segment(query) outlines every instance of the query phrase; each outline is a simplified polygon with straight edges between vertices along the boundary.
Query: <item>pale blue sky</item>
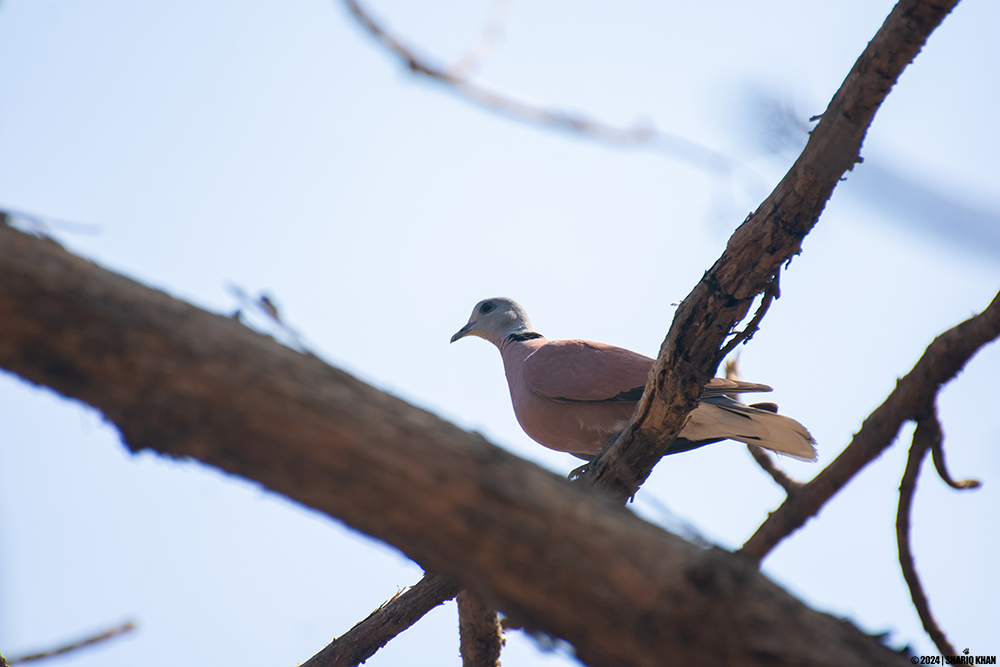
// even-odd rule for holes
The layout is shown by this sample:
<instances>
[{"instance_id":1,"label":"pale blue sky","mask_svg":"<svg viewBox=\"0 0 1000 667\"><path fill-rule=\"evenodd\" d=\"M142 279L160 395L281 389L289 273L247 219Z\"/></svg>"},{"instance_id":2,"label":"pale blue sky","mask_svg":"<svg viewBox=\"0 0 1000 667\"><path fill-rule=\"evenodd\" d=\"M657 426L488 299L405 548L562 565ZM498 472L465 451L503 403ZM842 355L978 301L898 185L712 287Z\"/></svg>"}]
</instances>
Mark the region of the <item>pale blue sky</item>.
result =
<instances>
[{"instance_id":1,"label":"pale blue sky","mask_svg":"<svg viewBox=\"0 0 1000 667\"><path fill-rule=\"evenodd\" d=\"M679 302L722 251L728 235L778 180L794 154L767 152L761 134L760 96L781 97L804 118L820 112L892 7L883 0L666 3L514 2L505 39L480 72L483 80L521 96L619 124L644 121L747 163L728 184L665 155L610 147L503 119L409 74L357 27L337 1L166 2L6 0L0 5L0 207L97 226L97 232L53 224L51 231L64 245L106 266L219 313L238 307L227 286L271 293L292 325L325 359L562 474L579 462L536 445L516 426L497 352L480 339L447 344L479 299L500 294L519 300L548 338L589 338L655 355ZM41 648L135 617L141 628L129 638L64 659L66 665L297 664L419 576L419 569L395 551L248 484L195 464L129 454L97 414L3 373L0 377L0 647L8 656ZM880 111L862 152L867 161L847 177L782 280L782 294L742 358L744 378L775 386L774 402L811 429L828 464L937 334L986 306L1000 284L1000 144L994 126L1000 63L989 50L1000 24L1000 4L969 0L948 18ZM914 550L933 608L957 647L997 655L997 517L1000 512L1000 434L991 400L1000 354L995 345L980 354L941 399L952 474L984 479L983 490L959 495L925 470L915 505ZM929 654L896 562L893 521L905 450L897 444L764 564L766 573L810 604ZM724 547L737 547L781 500L780 493L737 443L722 443L663 461L641 492L635 510L656 521L686 521ZM474 42L489 11L489 2L394 2L373 2L372 10L424 52L452 59ZM367 665L459 665L454 605L439 608L369 661ZM573 664L513 632L503 655L504 665ZM789 472L805 479L819 467L787 460Z\"/></svg>"}]
</instances>

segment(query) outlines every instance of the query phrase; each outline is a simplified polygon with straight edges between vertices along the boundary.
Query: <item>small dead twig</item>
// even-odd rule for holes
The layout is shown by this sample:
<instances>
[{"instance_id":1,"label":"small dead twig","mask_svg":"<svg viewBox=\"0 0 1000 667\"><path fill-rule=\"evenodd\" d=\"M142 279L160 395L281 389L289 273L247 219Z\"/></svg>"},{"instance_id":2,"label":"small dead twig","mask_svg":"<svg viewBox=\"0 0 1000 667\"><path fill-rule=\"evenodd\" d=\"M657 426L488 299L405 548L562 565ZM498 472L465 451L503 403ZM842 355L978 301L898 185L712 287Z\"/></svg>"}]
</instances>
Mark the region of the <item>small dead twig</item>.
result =
<instances>
[{"instance_id":1,"label":"small dead twig","mask_svg":"<svg viewBox=\"0 0 1000 667\"><path fill-rule=\"evenodd\" d=\"M979 488L982 484L979 480L973 479L954 480L950 475L946 466L943 447L943 437L933 442L931 447L932 459L939 477L949 486L958 490L969 490Z\"/></svg>"},{"instance_id":2,"label":"small dead twig","mask_svg":"<svg viewBox=\"0 0 1000 667\"><path fill-rule=\"evenodd\" d=\"M288 339L290 347L308 356L316 356L306 345L299 333L281 318L279 310L272 297L262 292L259 297L253 298L245 290L234 284L230 284L230 293L239 300L242 305L230 317L246 325L244 317L247 313L257 313L270 322Z\"/></svg>"},{"instance_id":3,"label":"small dead twig","mask_svg":"<svg viewBox=\"0 0 1000 667\"><path fill-rule=\"evenodd\" d=\"M775 482L785 490L786 494L790 496L801 488L802 484L791 478L783 471L778 468L774 460L765 449L748 443L747 447L754 459L761 468L770 475ZM740 379L739 363L738 359L727 359L725 363L725 378L736 381ZM739 394L730 396L736 400L740 400Z\"/></svg>"},{"instance_id":4,"label":"small dead twig","mask_svg":"<svg viewBox=\"0 0 1000 667\"><path fill-rule=\"evenodd\" d=\"M737 332L734 336L721 350L717 358L720 362L740 344L748 342L759 329L759 325L774 299L780 298L779 269L772 277L765 288L761 302L753 318L742 331Z\"/></svg>"},{"instance_id":5,"label":"small dead twig","mask_svg":"<svg viewBox=\"0 0 1000 667\"><path fill-rule=\"evenodd\" d=\"M933 408L930 413L919 419L913 437L903 476L899 488L899 501L896 522L896 531L899 562L914 605L924 628L942 655L953 656L958 654L930 612L929 601L924 591L916 570L910 543L910 516L913 497L922 462L928 451L940 446L943 439L940 424Z\"/></svg>"},{"instance_id":6,"label":"small dead twig","mask_svg":"<svg viewBox=\"0 0 1000 667\"><path fill-rule=\"evenodd\" d=\"M778 468L773 459L766 450L756 445L748 444L747 447L754 459L763 470L768 473L775 482L782 487L788 496L791 497L801 489L803 484L789 477L785 472Z\"/></svg>"},{"instance_id":7,"label":"small dead twig","mask_svg":"<svg viewBox=\"0 0 1000 667\"><path fill-rule=\"evenodd\" d=\"M136 626L132 620L122 625L110 629L101 633L58 648L9 659L6 664L12 665L30 662L65 654L121 635L134 630Z\"/></svg>"}]
</instances>

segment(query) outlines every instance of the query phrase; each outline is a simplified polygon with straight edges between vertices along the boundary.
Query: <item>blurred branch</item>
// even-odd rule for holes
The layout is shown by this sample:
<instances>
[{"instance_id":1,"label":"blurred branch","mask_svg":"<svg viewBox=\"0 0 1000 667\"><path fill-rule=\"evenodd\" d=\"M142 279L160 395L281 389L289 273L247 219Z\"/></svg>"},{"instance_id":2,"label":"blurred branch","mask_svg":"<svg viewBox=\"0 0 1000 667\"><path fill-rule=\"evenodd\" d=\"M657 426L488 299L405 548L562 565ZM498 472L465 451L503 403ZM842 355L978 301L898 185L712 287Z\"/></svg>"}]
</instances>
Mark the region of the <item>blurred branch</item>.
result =
<instances>
[{"instance_id":1,"label":"blurred branch","mask_svg":"<svg viewBox=\"0 0 1000 667\"><path fill-rule=\"evenodd\" d=\"M247 324L244 318L248 314L258 314L267 322L273 325L284 338L288 340L289 347L309 356L316 356L305 343L301 335L282 318L279 310L273 298L267 294L262 292L259 297L254 298L236 284L230 284L229 289L231 294L240 302L241 306L231 316L234 320ZM265 329L262 333L268 333Z\"/></svg>"},{"instance_id":2,"label":"blurred branch","mask_svg":"<svg viewBox=\"0 0 1000 667\"><path fill-rule=\"evenodd\" d=\"M460 644L463 667L499 667L501 650L504 644L503 632L498 617L497 612L469 591L462 591L456 596L459 615Z\"/></svg>"},{"instance_id":3,"label":"blurred branch","mask_svg":"<svg viewBox=\"0 0 1000 667\"><path fill-rule=\"evenodd\" d=\"M897 382L896 386L884 402L867 418L844 451L812 480L783 502L764 522L743 546L739 552L759 562L782 540L800 527L859 472L892 444L904 422L918 419L932 409L941 388L958 374L965 365L982 347L1000 336L1000 292L985 310L935 338L909 373Z\"/></svg>"},{"instance_id":4,"label":"blurred branch","mask_svg":"<svg viewBox=\"0 0 1000 667\"><path fill-rule=\"evenodd\" d=\"M471 72L478 68L481 64L498 45L505 31L510 15L512 0L493 0L491 14L486 26L479 38L465 54L448 67L448 74L455 79L463 79L469 76Z\"/></svg>"},{"instance_id":5,"label":"blurred branch","mask_svg":"<svg viewBox=\"0 0 1000 667\"><path fill-rule=\"evenodd\" d=\"M426 574L418 583L389 600L364 619L304 663L299 667L350 667L364 662L393 638L414 624L433 608L454 597L459 588L438 574Z\"/></svg>"},{"instance_id":6,"label":"blurred branch","mask_svg":"<svg viewBox=\"0 0 1000 667\"><path fill-rule=\"evenodd\" d=\"M0 224L8 224L36 236L51 236L53 226L69 233L97 235L102 231L100 225L87 223L83 223L37 215L27 212L0 207Z\"/></svg>"},{"instance_id":7,"label":"blurred branch","mask_svg":"<svg viewBox=\"0 0 1000 667\"><path fill-rule=\"evenodd\" d=\"M954 657L957 653L934 618L930 610L929 603L916 570L909 540L911 505L922 462L928 450L939 447L943 438L939 421L933 405L929 412L917 421L904 473L899 488L899 499L896 522L896 532L899 560L904 578L909 589L912 601L924 628L942 655Z\"/></svg>"},{"instance_id":8,"label":"blurred branch","mask_svg":"<svg viewBox=\"0 0 1000 667\"><path fill-rule=\"evenodd\" d=\"M134 622L130 621L122 625L112 628L101 633L58 648L32 654L21 656L7 660L7 664L14 665L46 659L72 652L82 648L108 640L134 630L136 626Z\"/></svg>"},{"instance_id":9,"label":"blurred branch","mask_svg":"<svg viewBox=\"0 0 1000 667\"><path fill-rule=\"evenodd\" d=\"M802 483L792 479L776 465L771 455L764 449L755 445L748 444L747 447L754 459L763 470L768 473L775 482L782 487L788 496L791 497L803 487Z\"/></svg>"},{"instance_id":10,"label":"blurred branch","mask_svg":"<svg viewBox=\"0 0 1000 667\"><path fill-rule=\"evenodd\" d=\"M644 147L687 162L715 175L727 175L743 165L724 154L682 137L659 131L647 125L637 125L630 128L617 127L582 115L551 109L540 103L521 99L472 80L467 75L471 67L465 64L465 57L452 66L436 65L392 33L357 0L343 0L345 5L361 26L401 60L409 70L446 86L450 91L471 102L508 117L532 124L569 132L605 143L623 147ZM478 62L479 55L473 57L473 62Z\"/></svg>"}]
</instances>

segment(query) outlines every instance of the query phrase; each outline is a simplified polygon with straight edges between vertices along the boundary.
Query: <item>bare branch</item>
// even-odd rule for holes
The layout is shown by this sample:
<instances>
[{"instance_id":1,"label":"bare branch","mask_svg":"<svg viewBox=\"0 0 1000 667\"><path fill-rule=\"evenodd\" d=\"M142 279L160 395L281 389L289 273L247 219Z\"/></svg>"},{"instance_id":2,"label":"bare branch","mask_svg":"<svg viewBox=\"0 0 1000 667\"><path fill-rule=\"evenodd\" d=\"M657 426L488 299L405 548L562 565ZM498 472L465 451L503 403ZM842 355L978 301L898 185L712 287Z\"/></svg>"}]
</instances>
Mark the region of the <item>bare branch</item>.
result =
<instances>
[{"instance_id":1,"label":"bare branch","mask_svg":"<svg viewBox=\"0 0 1000 667\"><path fill-rule=\"evenodd\" d=\"M759 329L759 325L774 299L780 298L780 287L779 283L780 273L780 268L765 286L762 300L753 318L742 331L738 332L722 349L717 356L716 366L724 359L741 343L746 344Z\"/></svg>"},{"instance_id":2,"label":"bare branch","mask_svg":"<svg viewBox=\"0 0 1000 667\"><path fill-rule=\"evenodd\" d=\"M582 115L549 108L541 103L518 98L510 94L498 91L483 83L474 81L466 76L468 68L463 65L450 67L433 63L391 32L356 0L342 0L349 11L368 32L404 62L407 68L445 86L451 91L471 102L508 117L532 124L570 132L605 143L621 146L644 147L683 161L716 175L728 175L742 166L730 157L688 139L660 131L646 125L639 125L629 128L616 127Z\"/></svg>"},{"instance_id":3,"label":"bare branch","mask_svg":"<svg viewBox=\"0 0 1000 667\"><path fill-rule=\"evenodd\" d=\"M394 597L304 663L299 667L350 667L364 662L401 632L409 628L433 608L454 597L459 588L440 575L426 574L417 584Z\"/></svg>"},{"instance_id":4,"label":"bare branch","mask_svg":"<svg viewBox=\"0 0 1000 667\"><path fill-rule=\"evenodd\" d=\"M935 338L910 372L900 380L885 401L866 419L846 449L811 481L804 485L773 512L743 546L740 552L759 562L782 540L800 527L860 471L893 442L904 422L917 419L931 409L942 386L954 378L980 348L1000 336L1000 292L983 312L963 322Z\"/></svg>"},{"instance_id":5,"label":"bare branch","mask_svg":"<svg viewBox=\"0 0 1000 667\"><path fill-rule=\"evenodd\" d=\"M946 465L943 444L943 437L932 442L931 453L932 451L932 459L939 477L949 486L957 490L970 490L979 488L983 485L979 480L973 479L954 480L950 475Z\"/></svg>"},{"instance_id":6,"label":"bare branch","mask_svg":"<svg viewBox=\"0 0 1000 667\"><path fill-rule=\"evenodd\" d=\"M785 472L778 468L773 459L766 450L755 445L748 444L747 447L754 459L763 470L768 473L777 484L783 488L788 496L792 496L802 488L803 484L789 477Z\"/></svg>"},{"instance_id":7,"label":"bare branch","mask_svg":"<svg viewBox=\"0 0 1000 667\"><path fill-rule=\"evenodd\" d=\"M459 614L460 643L463 667L499 667L501 650L504 644L503 632L496 611L468 591L462 591L456 596Z\"/></svg>"},{"instance_id":8,"label":"bare branch","mask_svg":"<svg viewBox=\"0 0 1000 667\"><path fill-rule=\"evenodd\" d=\"M911 505L922 462L928 450L940 445L943 438L939 421L932 405L930 412L919 419L913 437L904 473L899 488L899 501L896 522L896 531L899 559L903 575L909 589L914 606L918 613L924 628L942 655L954 657L957 653L935 620L930 610L929 603L916 570L909 540Z\"/></svg>"},{"instance_id":9,"label":"bare branch","mask_svg":"<svg viewBox=\"0 0 1000 667\"><path fill-rule=\"evenodd\" d=\"M780 267L801 251L802 240L810 232L843 174L860 160L860 147L876 112L899 76L958 0L901 0L863 52L819 121L799 159L757 211L736 230L720 258L678 308L631 423L613 444L589 466L589 479L600 481L620 499L632 497L676 438L690 412L698 405L703 385L714 375L723 341L747 313L756 296L764 291Z\"/></svg>"},{"instance_id":10,"label":"bare branch","mask_svg":"<svg viewBox=\"0 0 1000 667\"><path fill-rule=\"evenodd\" d=\"M82 648L108 640L134 630L136 626L134 622L130 621L100 633L58 648L8 659L6 664L13 665L41 660L72 652Z\"/></svg>"}]
</instances>

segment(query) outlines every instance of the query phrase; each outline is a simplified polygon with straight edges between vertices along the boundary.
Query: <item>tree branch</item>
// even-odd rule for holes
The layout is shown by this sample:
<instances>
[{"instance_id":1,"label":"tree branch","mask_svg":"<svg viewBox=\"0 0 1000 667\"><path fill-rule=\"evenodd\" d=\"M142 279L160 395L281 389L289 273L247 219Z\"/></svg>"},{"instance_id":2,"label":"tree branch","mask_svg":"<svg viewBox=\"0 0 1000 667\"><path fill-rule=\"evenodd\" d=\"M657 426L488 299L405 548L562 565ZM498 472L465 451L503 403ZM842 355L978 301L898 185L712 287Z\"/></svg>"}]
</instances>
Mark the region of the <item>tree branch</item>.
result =
<instances>
[{"instance_id":1,"label":"tree branch","mask_svg":"<svg viewBox=\"0 0 1000 667\"><path fill-rule=\"evenodd\" d=\"M438 574L426 574L419 582L379 607L368 616L299 667L351 667L364 662L396 636L414 624L433 608L454 597L459 588Z\"/></svg>"},{"instance_id":2,"label":"tree branch","mask_svg":"<svg viewBox=\"0 0 1000 667\"><path fill-rule=\"evenodd\" d=\"M504 643L503 632L496 611L484 603L474 594L468 591L462 591L456 596L459 615L460 643L463 667L499 667L501 650Z\"/></svg>"},{"instance_id":3,"label":"tree branch","mask_svg":"<svg viewBox=\"0 0 1000 667\"><path fill-rule=\"evenodd\" d=\"M942 655L954 657L957 653L935 620L930 610L929 603L918 576L909 542L911 505L922 462L928 450L940 445L943 438L939 421L932 405L931 411L919 419L913 437L904 473L899 487L899 499L896 522L896 533L899 559L903 575L909 589L914 606L918 613L924 628Z\"/></svg>"},{"instance_id":4,"label":"tree branch","mask_svg":"<svg viewBox=\"0 0 1000 667\"><path fill-rule=\"evenodd\" d=\"M795 480L790 477L783 471L777 467L772 457L765 449L755 445L748 444L747 447L753 457L760 467L771 476L774 482L781 486L789 497L796 493L803 487L802 483Z\"/></svg>"},{"instance_id":5,"label":"tree branch","mask_svg":"<svg viewBox=\"0 0 1000 667\"><path fill-rule=\"evenodd\" d=\"M861 55L810 136L808 144L782 181L751 217L738 228L728 242L727 249L678 308L631 423L605 452L588 467L588 477L609 489L620 499L632 497L676 438L690 412L698 405L703 386L714 375L723 341L747 313L756 295L762 293L781 266L801 251L801 241L810 232L842 175L860 161L860 147L875 114L899 76L958 0L900 0Z\"/></svg>"},{"instance_id":6,"label":"tree branch","mask_svg":"<svg viewBox=\"0 0 1000 667\"><path fill-rule=\"evenodd\" d=\"M435 64L395 35L378 20L357 0L343 0L345 6L362 27L402 61L408 69L446 87L460 97L494 112L527 123L569 132L604 143L622 146L642 146L687 162L711 173L727 175L739 167L739 163L724 154L687 139L642 125L626 128L618 127L578 114L548 108L537 102L530 102L496 90L467 76L468 69L463 59L451 66Z\"/></svg>"},{"instance_id":7,"label":"tree branch","mask_svg":"<svg viewBox=\"0 0 1000 667\"><path fill-rule=\"evenodd\" d=\"M759 562L782 540L800 527L851 479L893 442L904 422L918 419L931 409L941 388L954 377L980 348L1000 336L1000 292L984 311L936 337L910 372L900 380L887 398L863 423L861 428L844 451L812 480L799 488L796 494L785 500L764 522L743 546L739 552Z\"/></svg>"},{"instance_id":8,"label":"tree branch","mask_svg":"<svg viewBox=\"0 0 1000 667\"><path fill-rule=\"evenodd\" d=\"M82 648L106 641L134 630L136 626L133 620L97 634L57 648L12 658L4 662L0 655L0 666L20 664L46 659L76 651Z\"/></svg>"},{"instance_id":9,"label":"tree branch","mask_svg":"<svg viewBox=\"0 0 1000 667\"><path fill-rule=\"evenodd\" d=\"M752 564L721 550L702 550L634 516L618 503L580 485L574 485L430 414L222 317L205 312L69 254L54 243L0 225L0 366L100 409L133 451L152 449L173 457L190 457L261 484L397 547L427 569L440 573L514 619L572 643L580 660L592 666L710 663L748 665L904 665L908 661L846 623L811 610L761 575Z\"/></svg>"}]
</instances>

